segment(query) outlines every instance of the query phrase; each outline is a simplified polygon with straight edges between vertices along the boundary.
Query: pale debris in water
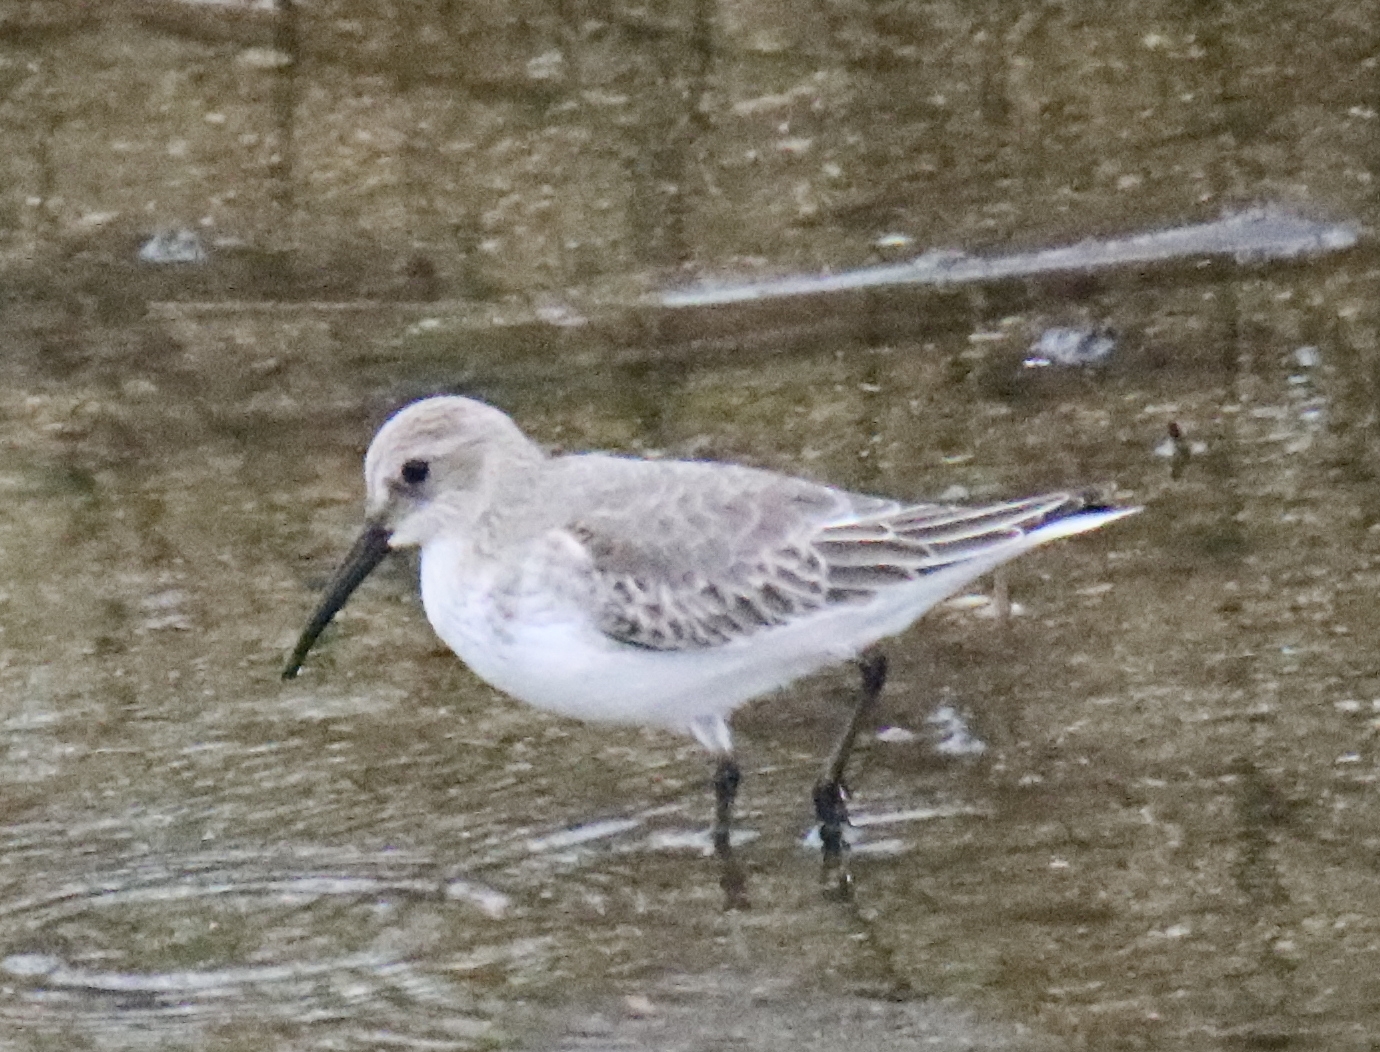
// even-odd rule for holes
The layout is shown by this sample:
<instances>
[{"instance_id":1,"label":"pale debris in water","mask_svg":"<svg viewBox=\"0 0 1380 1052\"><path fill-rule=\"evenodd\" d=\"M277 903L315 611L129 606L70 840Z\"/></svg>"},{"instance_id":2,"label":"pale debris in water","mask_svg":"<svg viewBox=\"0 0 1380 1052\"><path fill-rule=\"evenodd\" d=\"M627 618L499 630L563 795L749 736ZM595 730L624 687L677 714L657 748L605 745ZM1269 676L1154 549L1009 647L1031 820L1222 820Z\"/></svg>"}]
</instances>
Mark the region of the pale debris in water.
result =
<instances>
[{"instance_id":1,"label":"pale debris in water","mask_svg":"<svg viewBox=\"0 0 1380 1052\"><path fill-rule=\"evenodd\" d=\"M942 606L948 610L959 612L971 612L973 616L984 619L996 619L999 615L998 605L992 597L977 593L971 593L947 600ZM1009 604L1009 615L1014 616L1023 616L1027 610L1022 604L1014 602Z\"/></svg>"},{"instance_id":2,"label":"pale debris in water","mask_svg":"<svg viewBox=\"0 0 1380 1052\"><path fill-rule=\"evenodd\" d=\"M873 242L873 247L884 253L896 253L910 249L914 244L914 238L901 232L890 232L877 237Z\"/></svg>"},{"instance_id":3,"label":"pale debris in water","mask_svg":"<svg viewBox=\"0 0 1380 1052\"><path fill-rule=\"evenodd\" d=\"M160 265L177 264L199 264L207 261L208 255L196 233L185 227L177 230L163 231L156 234L141 246L137 256L141 262Z\"/></svg>"},{"instance_id":4,"label":"pale debris in water","mask_svg":"<svg viewBox=\"0 0 1380 1052\"><path fill-rule=\"evenodd\" d=\"M1022 364L1027 368L1040 368L1055 365L1067 367L1081 367L1099 364L1109 356L1116 345L1116 336L1113 330L1107 327L1092 329L1060 327L1046 329L1029 349L1029 355Z\"/></svg>"},{"instance_id":5,"label":"pale debris in water","mask_svg":"<svg viewBox=\"0 0 1380 1052\"><path fill-rule=\"evenodd\" d=\"M1154 455L1161 458L1170 459L1174 457L1179 447L1174 438L1171 436L1166 438L1154 448ZM1187 441L1188 451L1195 457L1208 452L1208 446L1205 442L1197 440Z\"/></svg>"},{"instance_id":6,"label":"pale debris in water","mask_svg":"<svg viewBox=\"0 0 1380 1052\"><path fill-rule=\"evenodd\" d=\"M982 754L987 748L986 743L973 734L962 714L949 705L940 705L926 719L926 724L933 729L939 739L934 746L935 751L946 756L974 756Z\"/></svg>"},{"instance_id":7,"label":"pale debris in water","mask_svg":"<svg viewBox=\"0 0 1380 1052\"><path fill-rule=\"evenodd\" d=\"M511 905L511 898L500 891L464 880L454 880L445 885L445 896L450 901L465 901L475 906L481 912L492 919L500 919L506 915Z\"/></svg>"},{"instance_id":8,"label":"pale debris in water","mask_svg":"<svg viewBox=\"0 0 1380 1052\"><path fill-rule=\"evenodd\" d=\"M905 233L891 232L880 236L874 240L874 246L878 248L891 249L905 248L914 244L914 239Z\"/></svg>"},{"instance_id":9,"label":"pale debris in water","mask_svg":"<svg viewBox=\"0 0 1380 1052\"><path fill-rule=\"evenodd\" d=\"M908 729L896 726L889 726L879 730L876 735L876 741L893 744L907 744L918 740L920 736Z\"/></svg>"},{"instance_id":10,"label":"pale debris in water","mask_svg":"<svg viewBox=\"0 0 1380 1052\"><path fill-rule=\"evenodd\" d=\"M800 274L759 281L714 284L662 292L658 298L662 305L675 308L900 285L935 285L1023 278L1045 273L1089 273L1112 267L1166 263L1184 259L1225 256L1242 263L1321 254L1352 248L1360 236L1360 224L1317 222L1268 206L1212 221L1106 240L1089 240L1052 249L986 258L951 252L929 252L910 260L824 274Z\"/></svg>"},{"instance_id":11,"label":"pale debris in water","mask_svg":"<svg viewBox=\"0 0 1380 1052\"><path fill-rule=\"evenodd\" d=\"M597 840L615 836L641 825L641 819L610 819L580 825L541 837L529 839L526 846L529 852L537 853L564 849Z\"/></svg>"}]
</instances>

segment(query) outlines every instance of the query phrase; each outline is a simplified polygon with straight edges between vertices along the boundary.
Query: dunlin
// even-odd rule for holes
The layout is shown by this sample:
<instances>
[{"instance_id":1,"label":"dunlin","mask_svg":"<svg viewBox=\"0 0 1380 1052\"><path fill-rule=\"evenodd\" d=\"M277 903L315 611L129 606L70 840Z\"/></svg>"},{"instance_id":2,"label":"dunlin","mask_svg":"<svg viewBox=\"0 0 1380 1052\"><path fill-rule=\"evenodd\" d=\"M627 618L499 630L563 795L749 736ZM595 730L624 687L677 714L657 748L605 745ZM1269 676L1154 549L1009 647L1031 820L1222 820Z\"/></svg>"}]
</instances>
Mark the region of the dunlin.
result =
<instances>
[{"instance_id":1,"label":"dunlin","mask_svg":"<svg viewBox=\"0 0 1380 1052\"><path fill-rule=\"evenodd\" d=\"M434 397L409 405L388 419L365 455L366 526L301 636L283 676L294 677L319 634L369 572L395 547L421 547L421 598L436 634L477 674L498 689L539 708L581 719L657 727L692 734L717 757L715 849L728 862L731 813L739 779L727 717L742 704L835 662L858 661L863 673L862 697L813 794L828 866L838 861L846 818L843 773L854 736L885 681L886 661L874 647L971 581L1036 546L1102 527L1139 509L1106 507L1065 492L972 507L905 503L850 492L776 473L723 463L642 459L601 454L549 456L497 408L463 397Z\"/></svg>"}]
</instances>

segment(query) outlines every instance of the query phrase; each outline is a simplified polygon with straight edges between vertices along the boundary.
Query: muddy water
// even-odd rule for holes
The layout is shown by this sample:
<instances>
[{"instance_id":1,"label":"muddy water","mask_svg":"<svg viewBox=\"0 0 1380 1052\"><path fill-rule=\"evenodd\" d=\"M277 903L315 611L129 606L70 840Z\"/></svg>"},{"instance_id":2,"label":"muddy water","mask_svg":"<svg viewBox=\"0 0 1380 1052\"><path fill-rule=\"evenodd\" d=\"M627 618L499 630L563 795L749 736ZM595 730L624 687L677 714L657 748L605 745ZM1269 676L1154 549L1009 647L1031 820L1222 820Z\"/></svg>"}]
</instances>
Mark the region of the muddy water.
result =
<instances>
[{"instance_id":1,"label":"muddy water","mask_svg":"<svg viewBox=\"0 0 1380 1052\"><path fill-rule=\"evenodd\" d=\"M1128 335L1104 369L1064 371L1021 366L1038 315L1008 317L970 335L696 369L506 377L499 366L471 372L461 385L505 406L546 443L733 457L900 496L1014 493L1091 482L1147 507L1141 518L1029 557L1010 574L1018 615L1003 627L974 605L938 612L890 647L894 670L878 725L916 731L915 740L869 740L857 780L856 903L825 903L809 848L807 789L854 686L840 671L756 704L737 721L748 775L742 795L753 908L726 914L701 840L710 812L705 761L689 743L658 734L584 727L524 709L477 682L430 635L402 558L361 592L298 682L279 682L280 659L359 520L359 454L386 409L439 378L409 373L399 353L390 380L329 361L360 362L379 334L318 319L186 319L83 332L81 362L58 375L29 328L14 327L5 399L4 790L1 1012L14 1044L344 1047L440 1042L440 1047L729 1038L767 1047L802 1029L884 1042L901 1033L1003 1044L1027 1040L1216 1047L1224 1041L1339 1041L1368 1027L1374 928L1374 735L1380 686L1367 641L1374 629L1375 490L1365 462L1370 309L1352 275L1306 271L1177 290L1108 293L1094 306ZM941 702L961 714L987 751L946 758L926 720ZM1196 451L1175 479L1161 446L1171 419ZM444 323L395 340L436 341Z\"/></svg>"},{"instance_id":2,"label":"muddy water","mask_svg":"<svg viewBox=\"0 0 1380 1052\"><path fill-rule=\"evenodd\" d=\"M785 353L629 358L628 347L482 347L448 309L153 310L88 252L83 271L27 264L0 320L0 555L0 1048L814 1048L818 1047L1369 1048L1377 1025L1376 756L1380 671L1373 656L1380 560L1374 260L1365 250L1334 262L1034 285L1011 297L976 293L896 339L863 330ZM636 268L685 260L704 270L857 264L880 233L909 232L919 248L1050 244L1214 214L1223 205L1282 199L1373 224L1374 21L1367 7L1220 6L1195 16L1142 7L1134 21L1075 6L1011 12L742 4L711 12L720 49L706 67L647 12L558 38L582 79L524 100L444 92L368 79L343 124L326 111L355 75L328 67L303 88L296 235L306 254L359 232L406 252L459 205L479 215L484 290L561 289L591 274L627 290L665 279ZM360 520L360 457L375 426L402 401L440 389L487 397L550 446L736 459L898 497L986 498L1087 483L1147 509L1139 518L1026 558L1007 582L1018 614L1001 625L977 601L938 611L890 647L893 675L856 775L855 903L821 898L807 792L855 685L841 670L756 703L737 718L751 909L727 913L700 838L709 821L708 769L690 743L662 735L585 727L521 708L476 681L429 633L406 559L393 560L355 597L297 682L278 680L283 656ZM53 133L47 148L7 155L3 228L81 248L101 210L209 216L224 229L274 228L253 155L217 154L257 98L244 62L127 27L78 35L64 62L5 37L9 128ZM1112 325L1121 341L1096 370L1025 369L1029 345L1047 325ZM953 711L986 749L954 757L931 715ZM554 45L533 15L531 49L488 56L520 71ZM466 141L437 148L422 130L399 148L393 126L411 121ZM409 177L354 176L393 150ZM244 292L162 278L157 295ZM1183 431L1189 459L1161 455L1171 421ZM217 76L242 84L238 98L216 97ZM191 158L172 174L151 157Z\"/></svg>"}]
</instances>

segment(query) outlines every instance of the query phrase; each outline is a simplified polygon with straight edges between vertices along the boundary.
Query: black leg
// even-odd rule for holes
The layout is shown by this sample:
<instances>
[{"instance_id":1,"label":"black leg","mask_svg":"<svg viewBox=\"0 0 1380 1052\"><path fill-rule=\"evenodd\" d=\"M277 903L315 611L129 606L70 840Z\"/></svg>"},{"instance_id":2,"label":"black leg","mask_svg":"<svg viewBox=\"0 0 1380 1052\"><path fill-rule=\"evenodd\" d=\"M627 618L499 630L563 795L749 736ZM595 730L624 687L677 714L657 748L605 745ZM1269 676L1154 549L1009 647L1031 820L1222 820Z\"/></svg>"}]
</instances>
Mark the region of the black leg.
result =
<instances>
[{"instance_id":1,"label":"black leg","mask_svg":"<svg viewBox=\"0 0 1380 1052\"><path fill-rule=\"evenodd\" d=\"M712 835L714 850L720 866L720 884L725 896L725 909L745 908L747 904L745 873L732 854L731 833L733 809L741 774L733 755L725 754L719 757L713 780L716 802L716 816Z\"/></svg>"},{"instance_id":2,"label":"black leg","mask_svg":"<svg viewBox=\"0 0 1380 1052\"><path fill-rule=\"evenodd\" d=\"M848 792L844 779L845 769L859 730L873 708L884 686L887 674L887 659L880 650L868 650L858 660L861 676L861 696L843 732L831 753L822 777L815 785L813 796L816 816L819 821L823 860L823 877L831 893L846 899L851 891L852 876L843 865L843 855L846 845L843 836L843 827L849 822L846 804Z\"/></svg>"},{"instance_id":3,"label":"black leg","mask_svg":"<svg viewBox=\"0 0 1380 1052\"><path fill-rule=\"evenodd\" d=\"M716 801L716 818L713 833L713 842L716 854L722 855L729 850L733 808L741 775L740 769L731 755L724 755L719 758L713 779Z\"/></svg>"}]
</instances>

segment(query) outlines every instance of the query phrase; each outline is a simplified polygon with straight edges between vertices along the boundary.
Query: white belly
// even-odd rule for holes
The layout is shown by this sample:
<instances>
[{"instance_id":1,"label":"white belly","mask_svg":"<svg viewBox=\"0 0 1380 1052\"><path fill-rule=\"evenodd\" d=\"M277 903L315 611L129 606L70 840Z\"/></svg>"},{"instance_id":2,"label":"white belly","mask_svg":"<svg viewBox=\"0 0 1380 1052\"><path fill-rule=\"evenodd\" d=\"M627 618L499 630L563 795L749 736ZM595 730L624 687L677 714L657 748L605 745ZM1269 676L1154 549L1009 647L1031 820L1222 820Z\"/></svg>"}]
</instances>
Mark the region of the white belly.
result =
<instances>
[{"instance_id":1,"label":"white belly","mask_svg":"<svg viewBox=\"0 0 1380 1052\"><path fill-rule=\"evenodd\" d=\"M792 640L798 633L789 629L760 634L728 646L688 651L658 651L621 644L602 634L584 613L549 592L495 595L494 581L440 541L427 546L422 553L421 588L427 616L438 635L478 675L493 686L533 706L579 719L656 726L685 732L696 718L726 716L745 702L812 671L852 656L857 646L821 645L819 638Z\"/></svg>"}]
</instances>

